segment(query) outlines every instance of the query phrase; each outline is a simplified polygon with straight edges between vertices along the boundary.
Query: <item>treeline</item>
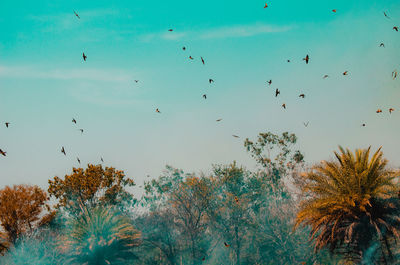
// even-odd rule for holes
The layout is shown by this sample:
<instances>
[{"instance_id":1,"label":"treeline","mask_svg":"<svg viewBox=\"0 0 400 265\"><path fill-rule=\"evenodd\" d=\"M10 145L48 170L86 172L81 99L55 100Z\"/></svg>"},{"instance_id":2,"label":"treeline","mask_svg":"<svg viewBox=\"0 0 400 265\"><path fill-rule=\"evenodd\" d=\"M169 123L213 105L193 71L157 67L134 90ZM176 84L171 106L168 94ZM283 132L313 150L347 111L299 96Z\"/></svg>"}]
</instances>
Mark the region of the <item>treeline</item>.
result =
<instances>
[{"instance_id":1,"label":"treeline","mask_svg":"<svg viewBox=\"0 0 400 265\"><path fill-rule=\"evenodd\" d=\"M400 233L400 204L398 196L398 171L389 169L380 149L370 157L370 149L351 151L340 148L340 152L335 152L336 160L307 166L302 153L294 148L297 140L294 134L261 133L254 142L246 139L244 146L257 163L257 169L249 170L234 162L228 165L213 165L211 173L187 173L168 165L162 175L145 183L143 196L137 199L131 192L134 181L115 168L89 164L86 169L74 168L72 173L63 178L55 177L49 181L47 193L37 186L19 185L0 190L0 219L2 230L0 237L0 264L221 264L395 264L399 253L397 243Z\"/></svg>"}]
</instances>

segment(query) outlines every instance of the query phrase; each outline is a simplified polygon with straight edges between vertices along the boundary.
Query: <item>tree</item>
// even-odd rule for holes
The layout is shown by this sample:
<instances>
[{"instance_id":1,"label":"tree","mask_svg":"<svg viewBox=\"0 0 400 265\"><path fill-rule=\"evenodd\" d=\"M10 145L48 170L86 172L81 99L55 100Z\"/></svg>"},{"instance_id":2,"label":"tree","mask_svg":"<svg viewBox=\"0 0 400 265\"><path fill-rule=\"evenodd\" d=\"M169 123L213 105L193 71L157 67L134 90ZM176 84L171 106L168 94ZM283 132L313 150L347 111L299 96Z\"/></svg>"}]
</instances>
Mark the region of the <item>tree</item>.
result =
<instances>
[{"instance_id":1,"label":"tree","mask_svg":"<svg viewBox=\"0 0 400 265\"><path fill-rule=\"evenodd\" d=\"M0 190L0 219L1 225L7 236L7 240L13 245L21 234L28 232L32 232L41 222L41 214L50 209L47 203L48 198L46 192L37 186L21 185L15 185L12 187L6 186L4 189ZM5 248L4 244L1 245Z\"/></svg>"},{"instance_id":2,"label":"tree","mask_svg":"<svg viewBox=\"0 0 400 265\"><path fill-rule=\"evenodd\" d=\"M70 213L75 215L81 213L80 203L92 208L99 206L117 205L121 208L124 206L131 206L135 201L132 194L125 189L135 185L133 180L125 176L124 172L111 167L106 167L105 169L100 165L95 165L89 164L86 169L80 168L73 168L72 174L66 176L62 179L56 176L53 180L49 180L49 186L48 191L50 195L55 197L58 201L57 208L62 207Z\"/></svg>"},{"instance_id":3,"label":"tree","mask_svg":"<svg viewBox=\"0 0 400 265\"><path fill-rule=\"evenodd\" d=\"M342 253L347 261L362 262L372 262L364 260L372 255L366 255L373 251L372 257L380 256L382 263L393 259L392 248L393 239L399 239L400 220L398 216L400 203L396 195L397 186L393 181L399 173L387 168L387 160L383 158L383 154L379 148L370 159L370 149L357 149L353 154L350 150L339 147L341 153L335 152L336 160L331 162L323 161L308 172L303 175L305 182L301 189L306 197L300 204L300 210L297 215L296 228L301 224L311 226L311 239L315 239L315 249L319 250L327 246L332 253Z\"/></svg>"},{"instance_id":4,"label":"tree","mask_svg":"<svg viewBox=\"0 0 400 265\"><path fill-rule=\"evenodd\" d=\"M140 243L140 233L134 227L129 217L111 206L105 207L88 208L81 205L83 214L76 218L72 219L70 225L65 234L65 245L64 249L70 257L70 264L104 265L109 264L127 264L136 258L134 250Z\"/></svg>"}]
</instances>

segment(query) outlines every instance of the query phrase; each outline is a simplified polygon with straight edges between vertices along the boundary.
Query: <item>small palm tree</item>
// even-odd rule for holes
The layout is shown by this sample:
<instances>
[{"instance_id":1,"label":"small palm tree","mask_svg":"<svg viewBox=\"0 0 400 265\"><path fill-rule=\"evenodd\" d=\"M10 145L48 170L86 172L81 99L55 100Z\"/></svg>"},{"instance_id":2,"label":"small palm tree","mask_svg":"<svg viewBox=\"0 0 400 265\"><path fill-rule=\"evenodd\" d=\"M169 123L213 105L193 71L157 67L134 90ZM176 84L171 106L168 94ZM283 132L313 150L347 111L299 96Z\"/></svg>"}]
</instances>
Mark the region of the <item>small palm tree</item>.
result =
<instances>
[{"instance_id":1,"label":"small palm tree","mask_svg":"<svg viewBox=\"0 0 400 265\"><path fill-rule=\"evenodd\" d=\"M128 217L110 207L98 207L91 210L82 207L83 214L72 221L66 235L66 250L70 255L70 262L73 264L126 264L136 258L134 252L134 248L140 244L140 233L134 227Z\"/></svg>"},{"instance_id":2,"label":"small palm tree","mask_svg":"<svg viewBox=\"0 0 400 265\"><path fill-rule=\"evenodd\" d=\"M399 200L396 196L397 185L393 182L398 173L387 168L387 160L383 159L380 147L370 159L370 148L362 150L358 149L353 153L340 147L340 153L335 152L336 161L329 162L323 161L309 172L302 175L304 182L301 188L307 198L300 203L300 209L298 213L295 228L301 224L311 226L310 238L315 240L315 250L328 247L332 253L338 253L344 255L346 261L355 262L366 262L366 258L379 256L380 261L385 263L393 257L391 248L395 240L399 238L400 220L398 213L400 208ZM370 255L372 250L374 254Z\"/></svg>"}]
</instances>

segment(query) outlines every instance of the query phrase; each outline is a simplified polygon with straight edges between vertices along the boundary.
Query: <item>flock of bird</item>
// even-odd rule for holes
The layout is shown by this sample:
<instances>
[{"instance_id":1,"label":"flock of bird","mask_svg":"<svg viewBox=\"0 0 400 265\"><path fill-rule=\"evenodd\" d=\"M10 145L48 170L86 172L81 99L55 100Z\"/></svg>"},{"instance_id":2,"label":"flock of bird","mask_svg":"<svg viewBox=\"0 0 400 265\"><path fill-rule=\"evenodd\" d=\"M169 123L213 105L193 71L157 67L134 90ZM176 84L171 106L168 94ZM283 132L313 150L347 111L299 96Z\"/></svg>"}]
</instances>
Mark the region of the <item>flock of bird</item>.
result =
<instances>
[{"instance_id":1,"label":"flock of bird","mask_svg":"<svg viewBox=\"0 0 400 265\"><path fill-rule=\"evenodd\" d=\"M305 64L309 64L311 58L309 54L308 54L301 60L305 61ZM397 70L393 70L392 75L392 79L396 79L398 74ZM275 97L279 96L281 92L277 87L275 90ZM61 152L62 154L67 155L65 148L62 145ZM84 51L82 54L83 61L87 60L87 56ZM6 156L7 152L0 149L0 155ZM341 75L345 76L349 75L349 71L345 70ZM391 19L386 12L383 12L384 18ZM397 32L399 31L399 26L393 26L393 30ZM11 122L5 122L6 129L10 127ZM203 57L200 57L201 63L205 66L205 61ZM267 81L267 85L270 86L272 85L272 79ZM298 98L305 98L305 93L301 93ZM75 11L73 11L75 16L80 19L79 14ZM303 122L303 125L308 128L309 122ZM385 43L380 43L379 47L385 48ZM209 84L215 83L213 82L215 81L211 78L209 78ZM161 114L160 108L156 108L155 112ZM76 118L72 118L72 123L77 124ZM286 103L282 103L282 108L286 110ZM377 109L375 113L382 113L382 109ZM395 109L393 108L389 108L390 115ZM326 74L321 78L325 79L330 76ZM207 94L203 94L202 97L207 100ZM269 8L268 3L267 2L263 8ZM167 30L172 33L175 30L171 28ZM194 60L194 58L190 55L188 60ZM335 13L338 11L334 8L331 12ZM187 48L185 46L181 48L185 52ZM84 130L82 129L78 129L83 135ZM234 137L239 139L239 135L232 135ZM223 120L220 118L215 121L218 122ZM134 80L135 84L139 82L139 80ZM77 158L78 163L81 162L78 156ZM362 125L364 128L366 125L364 122ZM105 162L101 156L101 162ZM287 62L290 63L290 59L288 59Z\"/></svg>"}]
</instances>

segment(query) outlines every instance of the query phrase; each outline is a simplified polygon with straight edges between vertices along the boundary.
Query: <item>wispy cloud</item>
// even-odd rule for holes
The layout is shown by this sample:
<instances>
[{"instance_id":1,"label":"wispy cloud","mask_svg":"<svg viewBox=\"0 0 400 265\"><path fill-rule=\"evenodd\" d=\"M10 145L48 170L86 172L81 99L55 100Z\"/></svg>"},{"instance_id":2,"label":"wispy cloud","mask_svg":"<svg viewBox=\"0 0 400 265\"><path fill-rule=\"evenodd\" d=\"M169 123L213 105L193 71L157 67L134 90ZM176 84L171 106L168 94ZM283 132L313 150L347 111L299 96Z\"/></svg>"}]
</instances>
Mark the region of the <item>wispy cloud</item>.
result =
<instances>
[{"instance_id":1,"label":"wispy cloud","mask_svg":"<svg viewBox=\"0 0 400 265\"><path fill-rule=\"evenodd\" d=\"M74 80L88 80L95 81L118 82L126 82L132 80L132 74L127 72L126 70L118 69L51 69L38 69L37 67L29 66L0 66L0 78L42 79Z\"/></svg>"},{"instance_id":2,"label":"wispy cloud","mask_svg":"<svg viewBox=\"0 0 400 265\"><path fill-rule=\"evenodd\" d=\"M170 32L163 32L147 34L140 36L140 40L147 42L150 41L160 39L174 41L174 40L191 39L212 39L235 38L240 38L272 33L285 32L290 30L294 27L290 26L281 26L271 25L260 23L248 25L238 25L228 26L206 29L190 31L176 32L178 31Z\"/></svg>"}]
</instances>

